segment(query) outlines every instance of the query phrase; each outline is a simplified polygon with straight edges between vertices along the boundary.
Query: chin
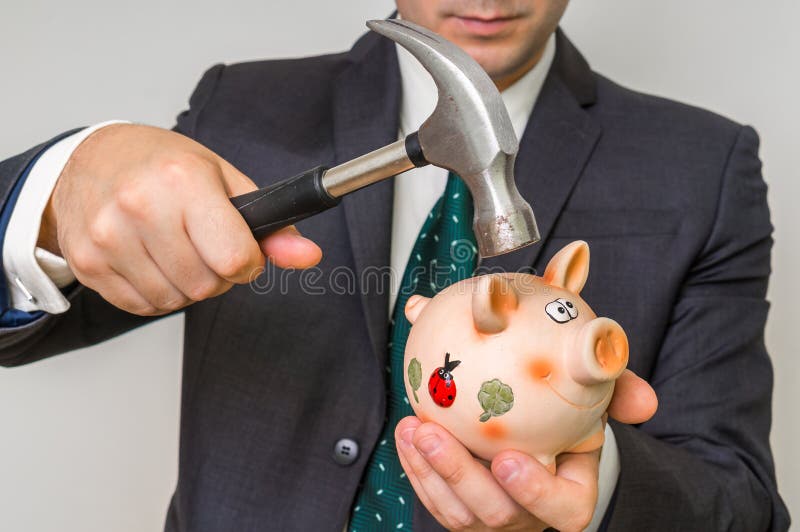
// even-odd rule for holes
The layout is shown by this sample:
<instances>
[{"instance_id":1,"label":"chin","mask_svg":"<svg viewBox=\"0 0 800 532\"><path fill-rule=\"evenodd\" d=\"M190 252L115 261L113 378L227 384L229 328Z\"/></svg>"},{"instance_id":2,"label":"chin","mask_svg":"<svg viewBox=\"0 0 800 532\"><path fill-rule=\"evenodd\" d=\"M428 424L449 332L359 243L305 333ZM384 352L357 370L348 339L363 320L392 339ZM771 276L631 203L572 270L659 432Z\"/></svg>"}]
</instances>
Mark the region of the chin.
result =
<instances>
[{"instance_id":1,"label":"chin","mask_svg":"<svg viewBox=\"0 0 800 532\"><path fill-rule=\"evenodd\" d=\"M502 78L510 75L519 69L526 62L518 59L519 52L501 43L473 43L463 44L457 43L483 68L492 79Z\"/></svg>"}]
</instances>

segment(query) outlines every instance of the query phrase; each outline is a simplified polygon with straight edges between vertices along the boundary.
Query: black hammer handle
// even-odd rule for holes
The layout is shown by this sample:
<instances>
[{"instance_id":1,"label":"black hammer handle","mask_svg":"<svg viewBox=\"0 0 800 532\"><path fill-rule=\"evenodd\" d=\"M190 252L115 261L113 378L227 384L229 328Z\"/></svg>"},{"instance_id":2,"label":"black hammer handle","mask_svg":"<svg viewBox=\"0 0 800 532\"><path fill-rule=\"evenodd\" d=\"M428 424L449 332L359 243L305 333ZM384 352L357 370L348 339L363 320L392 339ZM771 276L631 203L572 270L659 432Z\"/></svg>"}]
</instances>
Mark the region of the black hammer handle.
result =
<instances>
[{"instance_id":1,"label":"black hammer handle","mask_svg":"<svg viewBox=\"0 0 800 532\"><path fill-rule=\"evenodd\" d=\"M232 203L242 215L256 238L261 238L291 224L338 205L341 198L329 196L322 183L322 178L327 168L320 166L295 176L255 191L231 198Z\"/></svg>"}]
</instances>

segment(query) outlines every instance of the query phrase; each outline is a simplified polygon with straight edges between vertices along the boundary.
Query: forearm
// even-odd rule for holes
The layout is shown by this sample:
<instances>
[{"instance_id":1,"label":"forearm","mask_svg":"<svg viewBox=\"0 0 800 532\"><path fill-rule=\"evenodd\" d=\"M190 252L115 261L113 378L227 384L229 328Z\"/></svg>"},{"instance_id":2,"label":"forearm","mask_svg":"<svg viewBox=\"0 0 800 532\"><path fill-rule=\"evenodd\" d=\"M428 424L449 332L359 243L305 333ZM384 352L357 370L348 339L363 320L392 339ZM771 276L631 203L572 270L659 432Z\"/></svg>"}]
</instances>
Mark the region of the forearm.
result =
<instances>
[{"instance_id":1,"label":"forearm","mask_svg":"<svg viewBox=\"0 0 800 532\"><path fill-rule=\"evenodd\" d=\"M621 469L609 530L717 530L746 531L785 530L785 523L773 519L773 501L768 489L756 474L752 464L738 456L732 449L699 440L670 443L656 438L637 428L614 423L614 429L620 451ZM709 452L714 453L718 463L712 463L701 457Z\"/></svg>"},{"instance_id":2,"label":"forearm","mask_svg":"<svg viewBox=\"0 0 800 532\"><path fill-rule=\"evenodd\" d=\"M761 177L757 137L751 128L741 128L722 174L716 218L674 301L671 318L650 381L659 398L659 410L653 418L638 429L614 425L621 458L621 470L612 520L612 529L672 530L677 529L705 530L780 531L788 529L789 517L777 491L769 438L771 422L772 366L763 340L769 305L765 298L769 276L772 226L766 199L766 185Z\"/></svg>"},{"instance_id":3,"label":"forearm","mask_svg":"<svg viewBox=\"0 0 800 532\"><path fill-rule=\"evenodd\" d=\"M0 328L0 366L11 367L35 362L42 359L99 343L135 328L151 322L159 318L138 316L119 309L110 304L95 292L76 284L66 294L70 304L69 310L62 314L56 315L47 314L40 318L21 327L7 328Z\"/></svg>"}]
</instances>

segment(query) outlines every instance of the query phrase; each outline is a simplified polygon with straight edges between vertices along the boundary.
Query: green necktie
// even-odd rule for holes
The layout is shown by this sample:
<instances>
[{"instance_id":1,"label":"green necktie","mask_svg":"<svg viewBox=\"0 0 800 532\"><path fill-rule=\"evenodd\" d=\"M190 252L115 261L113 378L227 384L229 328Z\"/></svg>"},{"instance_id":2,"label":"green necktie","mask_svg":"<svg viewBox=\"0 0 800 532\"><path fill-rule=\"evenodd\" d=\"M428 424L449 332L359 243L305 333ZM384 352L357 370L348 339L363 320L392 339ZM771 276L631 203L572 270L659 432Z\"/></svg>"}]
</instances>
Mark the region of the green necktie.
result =
<instances>
[{"instance_id":1,"label":"green necktie","mask_svg":"<svg viewBox=\"0 0 800 532\"><path fill-rule=\"evenodd\" d=\"M404 307L410 296L416 294L431 297L451 284L471 276L477 264L476 241L472 230L473 204L468 188L457 175L450 172L444 194L429 213L414 245L405 270L391 321L387 395L387 419L379 442L371 456L351 513L350 530L356 532L411 530L413 490L403 471L398 458L394 438L395 427L402 418L414 414L405 393L403 360L406 342L411 326L404 315Z\"/></svg>"}]
</instances>

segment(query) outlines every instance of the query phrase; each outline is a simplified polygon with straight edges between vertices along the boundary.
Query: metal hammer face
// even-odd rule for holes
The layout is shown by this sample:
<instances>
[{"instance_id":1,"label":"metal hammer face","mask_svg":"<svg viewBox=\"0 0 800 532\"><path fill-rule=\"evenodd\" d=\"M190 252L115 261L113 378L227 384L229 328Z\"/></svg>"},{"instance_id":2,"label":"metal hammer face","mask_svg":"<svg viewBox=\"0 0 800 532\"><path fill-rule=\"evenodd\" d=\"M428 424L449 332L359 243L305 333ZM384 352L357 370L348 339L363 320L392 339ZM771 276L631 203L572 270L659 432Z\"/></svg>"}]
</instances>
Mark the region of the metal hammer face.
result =
<instances>
[{"instance_id":1,"label":"metal hammer face","mask_svg":"<svg viewBox=\"0 0 800 532\"><path fill-rule=\"evenodd\" d=\"M514 164L518 148L518 141L505 105L495 85L476 61L460 48L427 29L407 21L391 19L370 21L366 24L372 30L387 37L407 49L431 75L438 89L438 102L434 111L418 130L418 138L422 153L427 162L454 172L464 180L473 196L475 217L473 226L481 257L487 257L502 254L538 241L540 237L531 206L519 195L514 179Z\"/></svg>"}]
</instances>

